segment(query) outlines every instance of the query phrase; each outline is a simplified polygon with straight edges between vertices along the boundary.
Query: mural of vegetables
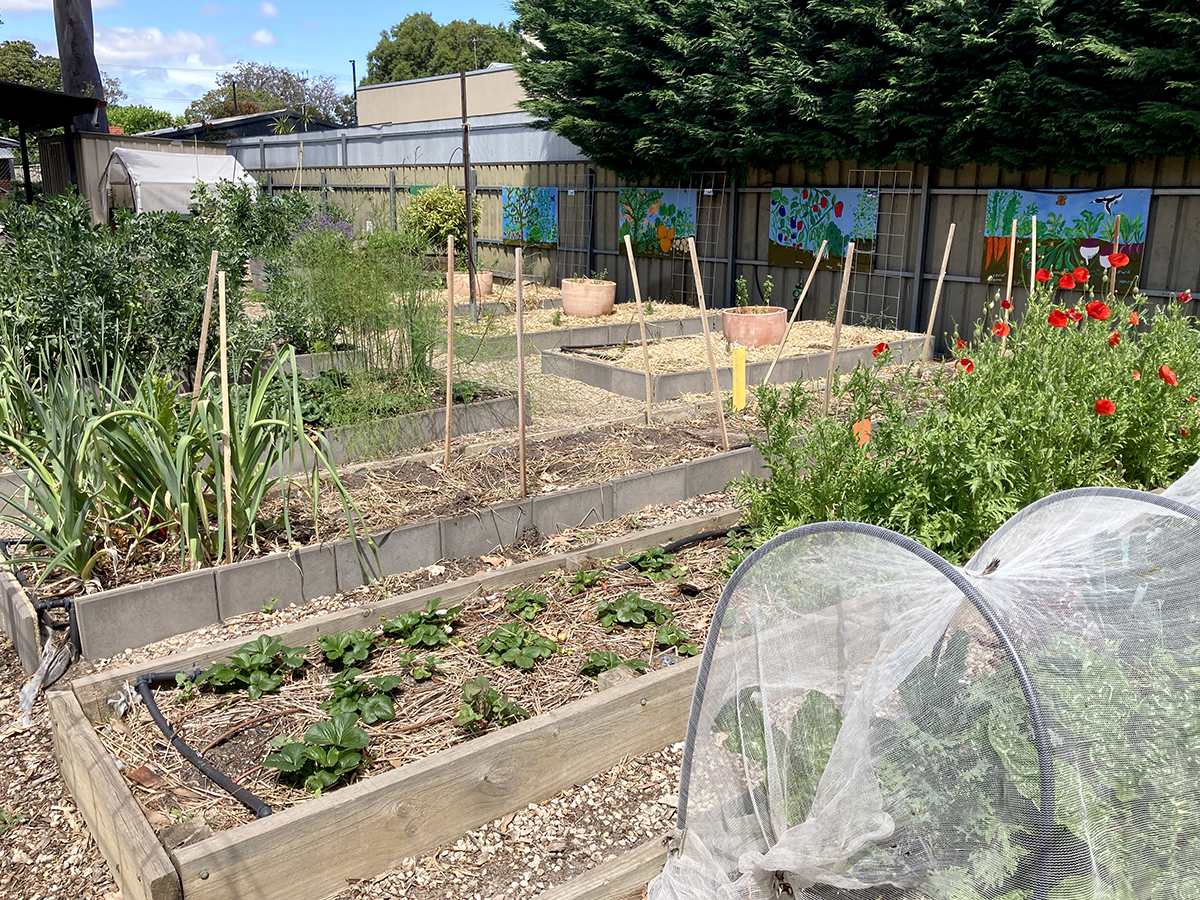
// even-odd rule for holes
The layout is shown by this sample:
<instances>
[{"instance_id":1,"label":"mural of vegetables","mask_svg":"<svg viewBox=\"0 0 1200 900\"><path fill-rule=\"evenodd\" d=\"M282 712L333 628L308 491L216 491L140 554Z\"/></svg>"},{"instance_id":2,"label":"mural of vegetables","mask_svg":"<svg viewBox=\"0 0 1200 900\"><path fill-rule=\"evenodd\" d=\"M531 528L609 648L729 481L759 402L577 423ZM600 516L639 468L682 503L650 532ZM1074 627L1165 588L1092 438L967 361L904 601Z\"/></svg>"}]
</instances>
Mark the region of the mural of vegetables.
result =
<instances>
[{"instance_id":1,"label":"mural of vegetables","mask_svg":"<svg viewBox=\"0 0 1200 900\"><path fill-rule=\"evenodd\" d=\"M988 194L981 282L1000 282L1006 277L1009 251L1017 254L1016 270L1022 283L1029 278L1031 216L1038 218L1038 267L1057 275L1083 266L1097 283L1111 273L1110 256L1117 251L1126 254L1130 262L1118 271L1117 290L1122 291L1132 288L1140 274L1151 193L1149 189L1116 188L1099 191L1029 191L997 189ZM1018 236L1016 248L1009 247L1012 218L1018 220ZM1113 244L1119 221L1119 248Z\"/></svg>"},{"instance_id":2,"label":"mural of vegetables","mask_svg":"<svg viewBox=\"0 0 1200 900\"><path fill-rule=\"evenodd\" d=\"M839 188L803 187L801 188L772 188L768 237L768 261L770 265L810 267L816 251L824 241L828 243L827 253L820 263L822 268L838 270L843 266L847 246L852 239L862 251L870 251L874 243L878 213L878 194L872 190ZM855 260L855 267L861 269L869 265L871 254L865 253Z\"/></svg>"},{"instance_id":3,"label":"mural of vegetables","mask_svg":"<svg viewBox=\"0 0 1200 900\"><path fill-rule=\"evenodd\" d=\"M686 238L695 236L696 204L696 192L680 189L636 188L622 188L619 193L620 221L618 236L619 246L623 247L626 233L631 237L635 256L667 256L686 252Z\"/></svg>"},{"instance_id":4,"label":"mural of vegetables","mask_svg":"<svg viewBox=\"0 0 1200 900\"><path fill-rule=\"evenodd\" d=\"M551 248L557 245L558 189L551 187L505 187L502 191L502 222L503 240L506 245L514 246Z\"/></svg>"}]
</instances>

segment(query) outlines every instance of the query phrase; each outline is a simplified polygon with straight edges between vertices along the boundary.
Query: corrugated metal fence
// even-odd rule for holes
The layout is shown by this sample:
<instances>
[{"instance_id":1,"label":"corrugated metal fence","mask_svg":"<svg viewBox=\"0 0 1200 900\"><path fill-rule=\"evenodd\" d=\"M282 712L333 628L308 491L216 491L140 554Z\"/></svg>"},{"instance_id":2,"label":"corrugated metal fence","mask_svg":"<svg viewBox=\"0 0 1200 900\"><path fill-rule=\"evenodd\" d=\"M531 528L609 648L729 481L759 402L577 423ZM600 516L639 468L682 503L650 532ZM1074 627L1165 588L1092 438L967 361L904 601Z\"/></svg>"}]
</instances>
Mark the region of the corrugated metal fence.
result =
<instances>
[{"instance_id":1,"label":"corrugated metal fence","mask_svg":"<svg viewBox=\"0 0 1200 900\"><path fill-rule=\"evenodd\" d=\"M957 228L935 333L968 329L983 313L997 288L980 282L987 194L990 189L1067 190L1123 188L1152 188L1141 288L1153 298L1200 286L1200 159L1160 158L1107 167L1101 172L1073 176L1050 172L1010 173L981 165L948 170L906 165L893 170L863 169L851 162L834 163L815 173L793 165L774 172L752 172L737 186L723 173L699 173L678 186L698 191L697 238L706 295L717 306L732 303L732 281L742 275L750 282L752 303L766 274L773 278L775 304L788 305L806 270L768 266L768 215L773 186L874 186L880 190L880 227L873 273L855 273L852 290L864 299L857 317L894 318L901 327L923 330L951 221ZM553 283L571 275L603 270L618 283L618 299L633 297L628 267L618 252L618 190L626 184L606 170L578 162L472 166L482 215L478 236L480 266L502 272L513 272L512 249L501 242L501 188L508 186L559 187L559 248L526 252L527 273ZM270 191L297 189L316 192L362 225L369 219L376 228L390 228L394 216L402 216L412 187L445 182L462 187L462 165L421 166L266 169L253 172ZM681 258L637 259L643 296L694 303L694 286L689 264ZM825 318L836 301L839 272L820 271L803 314L805 318ZM1025 293L1019 289L1015 298L1019 313Z\"/></svg>"}]
</instances>

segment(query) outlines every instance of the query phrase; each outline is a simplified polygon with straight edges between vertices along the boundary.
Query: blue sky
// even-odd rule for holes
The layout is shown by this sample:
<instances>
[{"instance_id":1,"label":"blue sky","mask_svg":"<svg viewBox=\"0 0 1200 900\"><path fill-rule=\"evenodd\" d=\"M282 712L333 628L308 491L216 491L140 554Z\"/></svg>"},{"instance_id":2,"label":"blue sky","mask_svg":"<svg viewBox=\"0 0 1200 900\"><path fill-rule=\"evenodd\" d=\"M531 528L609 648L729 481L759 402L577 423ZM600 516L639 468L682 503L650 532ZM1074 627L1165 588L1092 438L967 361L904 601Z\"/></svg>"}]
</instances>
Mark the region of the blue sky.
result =
<instances>
[{"instance_id":1,"label":"blue sky","mask_svg":"<svg viewBox=\"0 0 1200 900\"><path fill-rule=\"evenodd\" d=\"M430 12L439 23L458 18L498 24L513 19L509 0L461 0L450 10L427 3L335 2L312 0L184 0L180 2L156 2L152 0L93 0L97 59L103 72L118 77L131 103L141 103L177 114L212 86L218 72L246 59L318 75L333 75L345 92L351 91L350 59L356 59L360 78L365 74L367 53L376 46L380 33L413 12ZM57 56L51 0L0 0L0 40L30 40L44 53Z\"/></svg>"}]
</instances>

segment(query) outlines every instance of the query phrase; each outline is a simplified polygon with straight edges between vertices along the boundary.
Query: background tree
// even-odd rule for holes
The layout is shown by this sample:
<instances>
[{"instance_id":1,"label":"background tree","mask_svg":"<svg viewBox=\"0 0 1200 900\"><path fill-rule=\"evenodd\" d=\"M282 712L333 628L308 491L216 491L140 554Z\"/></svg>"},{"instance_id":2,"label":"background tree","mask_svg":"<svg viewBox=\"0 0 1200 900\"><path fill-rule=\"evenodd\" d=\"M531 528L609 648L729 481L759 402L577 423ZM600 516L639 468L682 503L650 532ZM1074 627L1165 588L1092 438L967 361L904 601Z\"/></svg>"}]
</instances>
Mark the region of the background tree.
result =
<instances>
[{"instance_id":1,"label":"background tree","mask_svg":"<svg viewBox=\"0 0 1200 900\"><path fill-rule=\"evenodd\" d=\"M236 115L287 109L313 117L343 123L347 108L347 97L338 91L335 78L328 76L306 76L281 67L253 62L240 62L233 70L219 73L215 87L187 108L185 116L189 122L202 121ZM236 81L237 112L233 100L233 86Z\"/></svg>"},{"instance_id":2,"label":"background tree","mask_svg":"<svg viewBox=\"0 0 1200 900\"><path fill-rule=\"evenodd\" d=\"M462 69L484 68L494 62L512 63L521 57L525 43L515 28L468 21L456 20L441 26L427 13L413 13L387 31L381 32L381 38L375 49L367 54L368 69L362 84L377 84L456 73Z\"/></svg>"},{"instance_id":3,"label":"background tree","mask_svg":"<svg viewBox=\"0 0 1200 900\"><path fill-rule=\"evenodd\" d=\"M132 134L186 124L183 118L148 106L134 104L134 105L108 106L109 125L119 127L127 134Z\"/></svg>"},{"instance_id":4,"label":"background tree","mask_svg":"<svg viewBox=\"0 0 1200 900\"><path fill-rule=\"evenodd\" d=\"M1082 171L1155 154L1191 155L1200 137L1200 23L1194 5L1172 0L1113 0L1102 12L1085 0L961 0L955 3L902 0L837 0L800 4L784 0L694 0L678 4L655 0L515 0L519 27L540 41L516 66L531 100L524 105L547 127L572 140L596 161L627 176L674 176L703 168L773 169L795 160L814 168L836 158L877 165L912 160L951 167L974 161L1021 171L1047 166L1063 171Z\"/></svg>"}]
</instances>

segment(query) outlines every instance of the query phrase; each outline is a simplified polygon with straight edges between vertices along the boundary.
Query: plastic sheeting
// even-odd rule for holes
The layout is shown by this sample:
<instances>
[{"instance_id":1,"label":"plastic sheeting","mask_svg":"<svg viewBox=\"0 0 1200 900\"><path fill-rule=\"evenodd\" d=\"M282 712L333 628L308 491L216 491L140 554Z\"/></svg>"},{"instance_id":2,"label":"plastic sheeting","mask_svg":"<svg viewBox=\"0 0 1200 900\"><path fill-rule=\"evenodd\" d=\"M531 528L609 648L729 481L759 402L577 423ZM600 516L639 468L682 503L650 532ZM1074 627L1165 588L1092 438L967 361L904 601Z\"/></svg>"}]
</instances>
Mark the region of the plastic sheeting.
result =
<instances>
[{"instance_id":1,"label":"plastic sheeting","mask_svg":"<svg viewBox=\"0 0 1200 900\"><path fill-rule=\"evenodd\" d=\"M877 527L832 522L799 528L765 544L741 565L723 594L705 647L685 746L676 837L663 874L650 883L649 900L742 900L775 896L1037 900L1117 900L1200 897L1200 512L1171 498L1099 487L1065 492L1032 504L999 529L965 567L954 567L908 539Z\"/></svg>"},{"instance_id":2,"label":"plastic sheeting","mask_svg":"<svg viewBox=\"0 0 1200 900\"><path fill-rule=\"evenodd\" d=\"M112 206L129 205L137 213L162 211L188 213L192 193L197 183L213 185L222 180L256 186L257 182L234 157L205 154L171 153L118 147L112 153L101 179L102 194Z\"/></svg>"}]
</instances>

